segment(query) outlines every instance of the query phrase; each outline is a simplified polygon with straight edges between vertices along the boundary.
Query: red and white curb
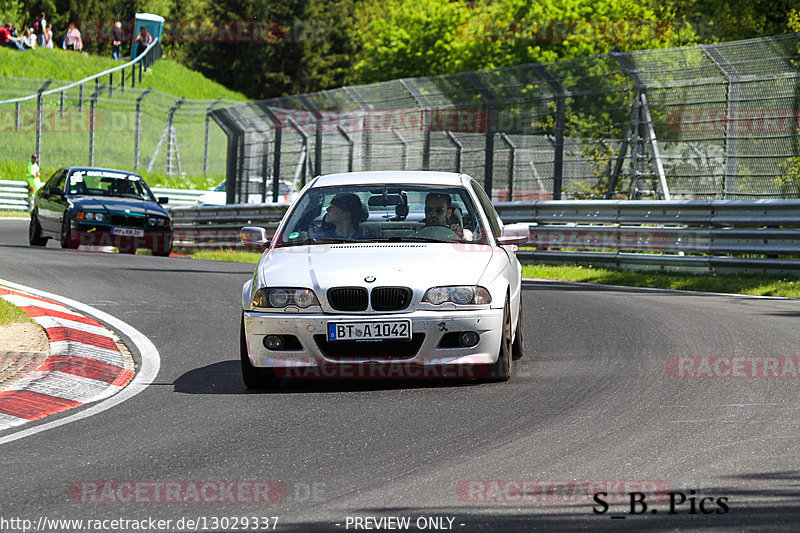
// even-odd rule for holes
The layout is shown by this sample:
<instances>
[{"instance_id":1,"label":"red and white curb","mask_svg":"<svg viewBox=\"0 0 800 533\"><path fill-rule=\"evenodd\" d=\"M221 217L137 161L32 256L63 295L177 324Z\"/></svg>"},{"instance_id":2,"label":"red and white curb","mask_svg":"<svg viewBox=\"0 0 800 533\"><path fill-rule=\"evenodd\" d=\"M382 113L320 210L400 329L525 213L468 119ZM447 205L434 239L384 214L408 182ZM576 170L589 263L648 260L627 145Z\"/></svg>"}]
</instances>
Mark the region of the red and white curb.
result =
<instances>
[{"instance_id":1,"label":"red and white curb","mask_svg":"<svg viewBox=\"0 0 800 533\"><path fill-rule=\"evenodd\" d=\"M0 390L0 430L10 428L85 404L95 402L116 394L130 382L134 375L134 363L129 353L121 351L115 334L99 322L52 300L0 285L0 297L19 307L44 329L49 340L50 354L44 362L30 374Z\"/></svg>"}]
</instances>

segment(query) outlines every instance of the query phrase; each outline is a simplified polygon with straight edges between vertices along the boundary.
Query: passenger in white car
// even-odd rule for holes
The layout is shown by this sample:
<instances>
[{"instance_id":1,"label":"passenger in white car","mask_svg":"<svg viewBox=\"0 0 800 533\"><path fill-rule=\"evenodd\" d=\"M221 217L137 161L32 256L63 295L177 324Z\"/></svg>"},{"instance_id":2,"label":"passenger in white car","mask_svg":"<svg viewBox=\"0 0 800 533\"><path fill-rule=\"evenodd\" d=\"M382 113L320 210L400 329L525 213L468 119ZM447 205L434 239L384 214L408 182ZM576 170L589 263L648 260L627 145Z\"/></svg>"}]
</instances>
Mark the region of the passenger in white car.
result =
<instances>
[{"instance_id":1,"label":"passenger in white car","mask_svg":"<svg viewBox=\"0 0 800 533\"><path fill-rule=\"evenodd\" d=\"M353 193L341 193L334 196L330 203L323 221L323 227L312 235L312 238L329 238L362 239L367 237L359 228L359 223L366 219L368 214L364 208L358 196Z\"/></svg>"}]
</instances>

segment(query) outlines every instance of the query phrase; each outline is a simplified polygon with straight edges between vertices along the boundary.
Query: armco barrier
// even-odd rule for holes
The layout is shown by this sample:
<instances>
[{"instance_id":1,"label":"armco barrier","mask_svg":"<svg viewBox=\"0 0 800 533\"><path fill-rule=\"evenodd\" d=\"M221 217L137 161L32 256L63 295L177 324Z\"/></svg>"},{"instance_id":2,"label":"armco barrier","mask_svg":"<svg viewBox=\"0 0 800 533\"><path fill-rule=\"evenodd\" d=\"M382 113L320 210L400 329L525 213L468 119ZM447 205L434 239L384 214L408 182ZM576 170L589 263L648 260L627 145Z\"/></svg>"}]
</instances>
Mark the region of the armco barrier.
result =
<instances>
[{"instance_id":1,"label":"armco barrier","mask_svg":"<svg viewBox=\"0 0 800 533\"><path fill-rule=\"evenodd\" d=\"M0 210L27 211L28 207L28 187L27 182L23 181L9 180L0 180Z\"/></svg>"},{"instance_id":2,"label":"armco barrier","mask_svg":"<svg viewBox=\"0 0 800 533\"><path fill-rule=\"evenodd\" d=\"M517 254L525 262L589 264L622 268L726 272L800 272L800 200L639 201L604 200L596 201L496 202L495 207L505 223L530 222L531 239ZM287 206L241 204L224 206L180 207L171 209L176 232L176 248L242 248L238 239L239 229L246 225L262 226L273 233Z\"/></svg>"},{"instance_id":3,"label":"armco barrier","mask_svg":"<svg viewBox=\"0 0 800 533\"><path fill-rule=\"evenodd\" d=\"M553 201L496 203L496 208L504 222L531 222L531 240L517 255L526 262L586 264L623 268L725 272L785 272L800 273L800 200L633 201L627 200L602 201Z\"/></svg>"},{"instance_id":4,"label":"armco barrier","mask_svg":"<svg viewBox=\"0 0 800 533\"><path fill-rule=\"evenodd\" d=\"M232 205L218 206L175 207L168 209L173 217L174 239L174 248L179 249L244 249L239 236L241 228L248 225L264 227L272 235L289 205L243 204Z\"/></svg>"}]
</instances>

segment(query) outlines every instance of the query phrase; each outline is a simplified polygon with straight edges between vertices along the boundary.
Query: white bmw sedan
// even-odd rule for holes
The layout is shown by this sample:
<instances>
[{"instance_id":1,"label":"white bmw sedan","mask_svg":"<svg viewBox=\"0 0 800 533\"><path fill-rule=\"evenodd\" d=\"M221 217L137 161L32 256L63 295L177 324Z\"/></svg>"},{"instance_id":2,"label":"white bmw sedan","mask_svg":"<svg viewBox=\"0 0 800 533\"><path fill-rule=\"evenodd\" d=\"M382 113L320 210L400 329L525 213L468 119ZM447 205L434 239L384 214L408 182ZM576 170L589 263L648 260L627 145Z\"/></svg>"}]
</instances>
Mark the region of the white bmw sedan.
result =
<instances>
[{"instance_id":1,"label":"white bmw sedan","mask_svg":"<svg viewBox=\"0 0 800 533\"><path fill-rule=\"evenodd\" d=\"M466 174L415 171L344 173L317 177L307 184L270 239L263 228L243 227L241 237L244 244L266 248L242 294L241 363L244 382L248 388L275 387L282 378L442 378L508 380L514 360L523 354L521 287L521 266L516 257L517 245L529 241L528 225L516 224L504 227L483 188Z\"/></svg>"}]
</instances>

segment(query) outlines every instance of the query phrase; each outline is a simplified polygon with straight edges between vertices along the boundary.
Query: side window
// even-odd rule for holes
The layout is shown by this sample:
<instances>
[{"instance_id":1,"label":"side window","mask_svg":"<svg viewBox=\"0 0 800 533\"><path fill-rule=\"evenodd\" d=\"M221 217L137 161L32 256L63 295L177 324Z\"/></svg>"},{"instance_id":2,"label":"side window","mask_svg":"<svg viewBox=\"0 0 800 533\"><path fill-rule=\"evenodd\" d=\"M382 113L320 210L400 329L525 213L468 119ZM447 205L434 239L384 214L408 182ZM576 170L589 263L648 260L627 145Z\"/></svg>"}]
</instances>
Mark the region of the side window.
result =
<instances>
[{"instance_id":1,"label":"side window","mask_svg":"<svg viewBox=\"0 0 800 533\"><path fill-rule=\"evenodd\" d=\"M499 237L502 232L499 216L497 214L488 196L479 184L473 180L471 183L473 189L477 196L482 208L486 215L493 234L495 237Z\"/></svg>"},{"instance_id":2,"label":"side window","mask_svg":"<svg viewBox=\"0 0 800 533\"><path fill-rule=\"evenodd\" d=\"M59 176L56 181L55 186L56 186L60 189L63 190L66 183L67 174L68 174L66 170L64 170Z\"/></svg>"},{"instance_id":3,"label":"side window","mask_svg":"<svg viewBox=\"0 0 800 533\"><path fill-rule=\"evenodd\" d=\"M50 177L44 186L46 189L52 186L57 186L59 179L62 179L62 187L63 185L63 178L65 178L67 173L66 169L59 169Z\"/></svg>"}]
</instances>

